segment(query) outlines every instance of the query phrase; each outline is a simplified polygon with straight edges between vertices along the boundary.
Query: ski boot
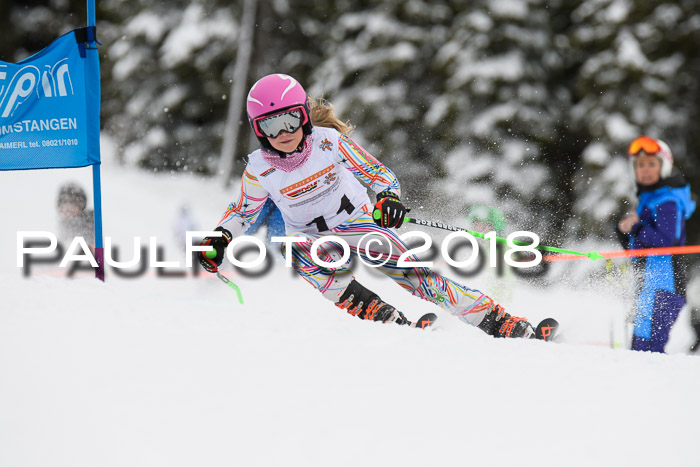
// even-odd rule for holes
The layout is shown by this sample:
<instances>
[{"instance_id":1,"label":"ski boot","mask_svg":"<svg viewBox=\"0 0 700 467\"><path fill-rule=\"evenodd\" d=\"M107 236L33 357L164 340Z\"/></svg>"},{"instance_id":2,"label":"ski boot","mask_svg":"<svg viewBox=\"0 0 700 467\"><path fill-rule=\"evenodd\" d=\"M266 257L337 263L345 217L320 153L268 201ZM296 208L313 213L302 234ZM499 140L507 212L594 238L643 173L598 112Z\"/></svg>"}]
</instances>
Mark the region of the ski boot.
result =
<instances>
[{"instance_id":1,"label":"ski boot","mask_svg":"<svg viewBox=\"0 0 700 467\"><path fill-rule=\"evenodd\" d=\"M516 317L506 313L504 308L494 303L494 306L487 314L482 321L477 327L490 335L497 337L532 338L536 335L532 325L524 318Z\"/></svg>"},{"instance_id":2,"label":"ski boot","mask_svg":"<svg viewBox=\"0 0 700 467\"><path fill-rule=\"evenodd\" d=\"M409 323L404 314L382 300L378 295L361 285L360 283L353 279L340 297L336 304L339 308L344 309L349 313L362 319L374 321L389 322L395 322L400 325Z\"/></svg>"}]
</instances>

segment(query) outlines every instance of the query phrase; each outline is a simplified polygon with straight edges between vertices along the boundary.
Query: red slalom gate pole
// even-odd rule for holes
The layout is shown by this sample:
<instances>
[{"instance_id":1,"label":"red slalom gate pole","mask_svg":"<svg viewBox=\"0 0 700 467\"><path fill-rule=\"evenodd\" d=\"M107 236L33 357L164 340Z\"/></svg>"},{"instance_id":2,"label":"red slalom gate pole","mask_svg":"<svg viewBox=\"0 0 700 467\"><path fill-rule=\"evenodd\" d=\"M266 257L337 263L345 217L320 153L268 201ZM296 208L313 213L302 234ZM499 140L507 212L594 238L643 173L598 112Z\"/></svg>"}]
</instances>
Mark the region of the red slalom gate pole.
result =
<instances>
[{"instance_id":1,"label":"red slalom gate pole","mask_svg":"<svg viewBox=\"0 0 700 467\"><path fill-rule=\"evenodd\" d=\"M638 257L649 256L669 255L682 254L696 254L700 253L700 245L690 245L686 246L682 246L658 248L639 249L602 252L598 253L604 258ZM549 255L543 256L543 261L550 262L580 260L587 258L584 256L564 254L560 255Z\"/></svg>"}]
</instances>

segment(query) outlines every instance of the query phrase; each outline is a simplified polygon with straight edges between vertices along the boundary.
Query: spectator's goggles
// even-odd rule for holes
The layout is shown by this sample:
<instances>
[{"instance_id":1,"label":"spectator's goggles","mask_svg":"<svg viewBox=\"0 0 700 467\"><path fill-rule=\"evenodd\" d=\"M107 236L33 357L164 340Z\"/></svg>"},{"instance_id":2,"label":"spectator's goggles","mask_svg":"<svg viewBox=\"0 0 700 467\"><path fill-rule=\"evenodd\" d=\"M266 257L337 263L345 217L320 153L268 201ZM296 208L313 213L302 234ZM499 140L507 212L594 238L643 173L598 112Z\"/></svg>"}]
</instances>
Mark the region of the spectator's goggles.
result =
<instances>
[{"instance_id":1,"label":"spectator's goggles","mask_svg":"<svg viewBox=\"0 0 700 467\"><path fill-rule=\"evenodd\" d=\"M282 132L294 133L305 124L308 120L303 106L298 106L284 111L284 112L268 116L259 117L254 120L254 126L256 135L260 137L275 138Z\"/></svg>"},{"instance_id":2,"label":"spectator's goggles","mask_svg":"<svg viewBox=\"0 0 700 467\"><path fill-rule=\"evenodd\" d=\"M628 156L636 156L642 151L650 155L656 154L662 151L662 150L658 142L654 139L646 136L642 136L635 139L630 145L628 151Z\"/></svg>"}]
</instances>

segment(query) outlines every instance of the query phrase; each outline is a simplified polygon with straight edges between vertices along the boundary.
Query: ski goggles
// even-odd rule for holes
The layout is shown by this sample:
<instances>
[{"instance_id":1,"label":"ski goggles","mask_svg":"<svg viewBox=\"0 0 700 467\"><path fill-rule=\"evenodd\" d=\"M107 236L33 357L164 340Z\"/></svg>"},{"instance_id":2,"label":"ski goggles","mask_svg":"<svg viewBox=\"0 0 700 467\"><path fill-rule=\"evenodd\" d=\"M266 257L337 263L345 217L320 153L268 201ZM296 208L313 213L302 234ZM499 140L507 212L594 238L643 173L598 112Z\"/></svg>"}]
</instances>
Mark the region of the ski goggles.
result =
<instances>
[{"instance_id":1,"label":"ski goggles","mask_svg":"<svg viewBox=\"0 0 700 467\"><path fill-rule=\"evenodd\" d=\"M275 138L282 132L294 133L308 121L305 110L301 105L270 116L265 116L259 117L254 120L254 127L256 135L260 137Z\"/></svg>"},{"instance_id":2,"label":"ski goggles","mask_svg":"<svg viewBox=\"0 0 700 467\"><path fill-rule=\"evenodd\" d=\"M628 156L636 156L642 151L650 155L656 154L662 152L662 148L656 140L649 137L643 136L635 139L630 145L628 149Z\"/></svg>"}]
</instances>

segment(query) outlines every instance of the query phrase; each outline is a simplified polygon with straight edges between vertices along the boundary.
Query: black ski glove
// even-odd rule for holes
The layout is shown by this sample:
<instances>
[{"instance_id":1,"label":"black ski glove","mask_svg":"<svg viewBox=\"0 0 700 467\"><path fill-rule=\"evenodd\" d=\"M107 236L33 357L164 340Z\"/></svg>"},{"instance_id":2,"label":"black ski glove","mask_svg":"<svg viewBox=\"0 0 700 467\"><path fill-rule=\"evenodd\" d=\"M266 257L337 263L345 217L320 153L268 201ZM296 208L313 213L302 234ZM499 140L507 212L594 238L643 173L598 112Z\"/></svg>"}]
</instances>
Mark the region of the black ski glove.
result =
<instances>
[{"instance_id":1,"label":"black ski glove","mask_svg":"<svg viewBox=\"0 0 700 467\"><path fill-rule=\"evenodd\" d=\"M373 215L374 220L377 225L387 228L399 228L403 223L405 217L409 209L405 208L397 195L389 191L385 191L377 194L377 201L374 206Z\"/></svg>"},{"instance_id":2,"label":"black ski glove","mask_svg":"<svg viewBox=\"0 0 700 467\"><path fill-rule=\"evenodd\" d=\"M214 231L222 231L222 237L205 237L200 244L200 246L211 246L214 248L216 255L210 258L206 254L207 252L198 251L199 262L206 271L213 273L217 272L219 267L222 263L226 248L232 240L232 234L226 229L222 227L217 227Z\"/></svg>"}]
</instances>

